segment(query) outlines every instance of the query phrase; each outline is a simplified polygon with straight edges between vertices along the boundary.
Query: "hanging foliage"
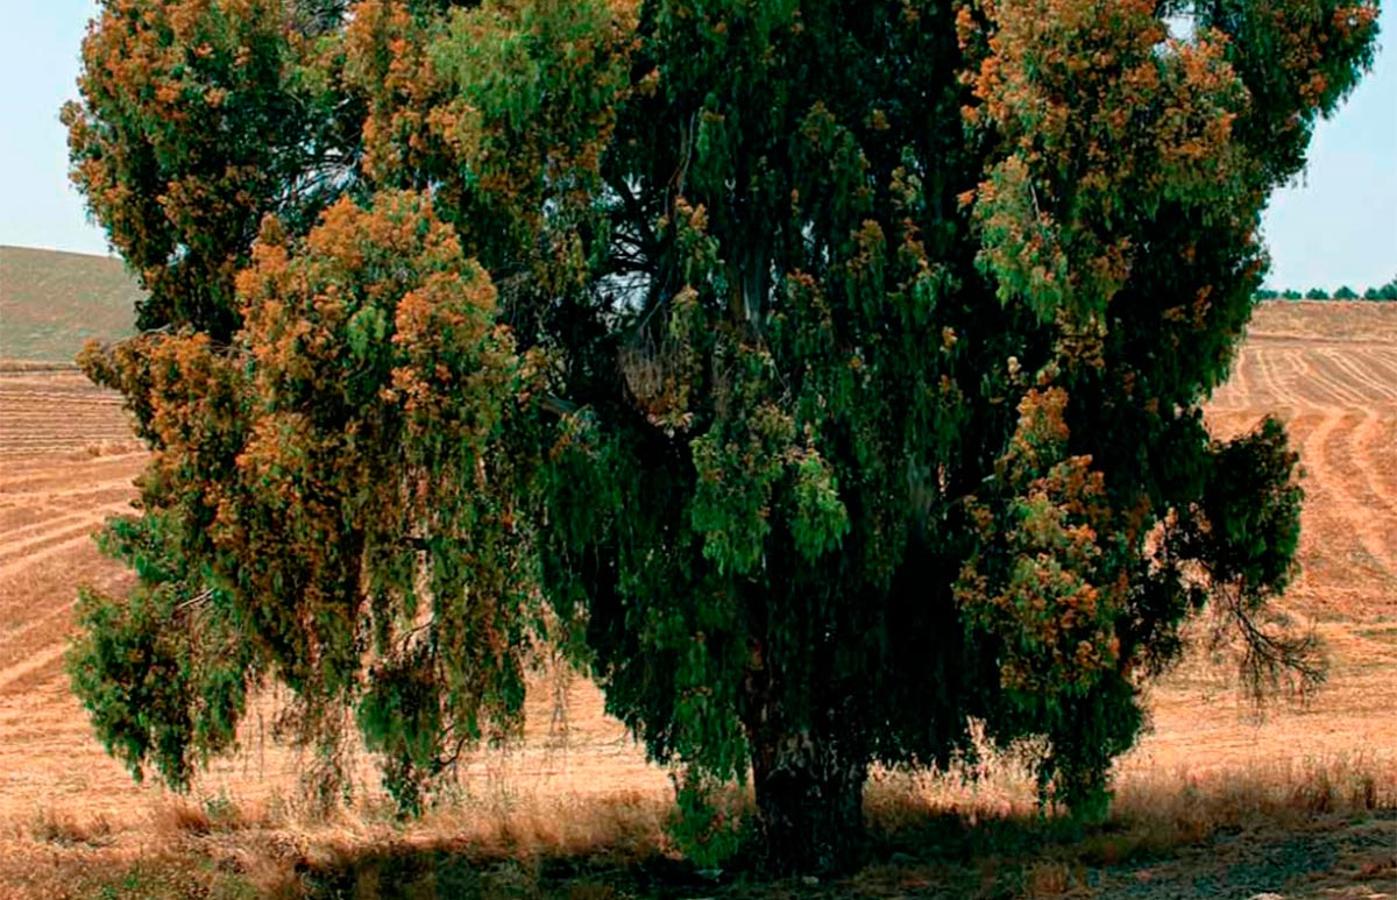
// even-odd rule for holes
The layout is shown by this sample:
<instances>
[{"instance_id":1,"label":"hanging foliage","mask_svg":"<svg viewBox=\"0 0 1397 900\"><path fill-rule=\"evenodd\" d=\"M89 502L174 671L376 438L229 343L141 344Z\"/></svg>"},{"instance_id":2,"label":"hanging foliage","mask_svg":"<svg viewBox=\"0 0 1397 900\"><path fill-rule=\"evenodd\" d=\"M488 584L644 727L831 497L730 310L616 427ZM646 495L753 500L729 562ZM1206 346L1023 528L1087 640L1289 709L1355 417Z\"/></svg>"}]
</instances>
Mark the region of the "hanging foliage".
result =
<instances>
[{"instance_id":1,"label":"hanging foliage","mask_svg":"<svg viewBox=\"0 0 1397 900\"><path fill-rule=\"evenodd\" d=\"M81 101L68 106L74 176L112 240L151 292L139 338L84 354L91 377L122 390L154 452L137 515L113 521L105 545L141 577L126 597L87 596L70 662L75 687L112 752L181 786L197 763L231 745L250 689L271 678L292 688L292 724L332 771L352 719L407 811L474 741L518 727L529 650L551 644L587 669L653 758L679 768L681 839L701 859L731 853L737 838L714 787L754 779L758 832L772 862L811 870L842 865L859 846L862 789L872 764L929 766L971 749L970 719L994 742L1039 738L1043 797L1086 813L1103 809L1110 764L1140 732L1140 685L1179 656L1182 626L1210 610L1259 686L1320 676L1312 649L1267 612L1290 576L1299 528L1295 460L1277 423L1227 443L1210 437L1200 407L1228 373L1266 263L1257 224L1270 193L1300 170L1315 118L1333 110L1372 59L1377 7L1366 0L905 0L853 3L812 0L497 0L460 6L423 0L106 0L85 44Z\"/></svg>"}]
</instances>

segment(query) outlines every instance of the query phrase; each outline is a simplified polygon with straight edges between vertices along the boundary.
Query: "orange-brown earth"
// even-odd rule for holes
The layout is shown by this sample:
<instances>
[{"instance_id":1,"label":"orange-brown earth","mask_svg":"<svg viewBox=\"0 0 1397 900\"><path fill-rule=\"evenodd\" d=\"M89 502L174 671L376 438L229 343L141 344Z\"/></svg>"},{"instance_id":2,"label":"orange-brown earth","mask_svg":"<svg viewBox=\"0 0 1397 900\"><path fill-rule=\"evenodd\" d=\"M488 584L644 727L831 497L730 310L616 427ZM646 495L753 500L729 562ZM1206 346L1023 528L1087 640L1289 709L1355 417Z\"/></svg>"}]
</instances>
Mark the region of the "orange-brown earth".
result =
<instances>
[{"instance_id":1,"label":"orange-brown earth","mask_svg":"<svg viewBox=\"0 0 1397 900\"><path fill-rule=\"evenodd\" d=\"M1329 682L1303 706L1278 704L1258 720L1225 669L1199 655L1151 690L1153 730L1121 764L1121 779L1210 778L1244 770L1300 768L1344 756L1383 773L1397 770L1397 374L1397 303L1273 303L1258 311L1234 374L1209 407L1209 419L1220 435L1244 430L1270 412L1287 423L1306 470L1302 573L1283 606L1324 638L1331 662ZM168 799L152 782L138 787L93 739L84 713L68 689L61 663L78 583L119 590L130 577L98 553L89 536L104 517L128 507L143 460L115 396L87 385L76 372L0 372L0 826L54 816L94 816L118 828L141 828ZM566 739L560 739L550 676L539 676L523 744L507 753L481 750L463 777L463 787L475 796L492 791L608 797L632 791L655 797L669 786L665 772L648 765L618 723L604 715L598 693L579 677L566 686ZM195 787L196 794L260 805L293 797L300 767L295 752L276 746L268 733L270 697L247 725L240 754L216 763ZM378 792L371 766L360 762L361 797Z\"/></svg>"}]
</instances>

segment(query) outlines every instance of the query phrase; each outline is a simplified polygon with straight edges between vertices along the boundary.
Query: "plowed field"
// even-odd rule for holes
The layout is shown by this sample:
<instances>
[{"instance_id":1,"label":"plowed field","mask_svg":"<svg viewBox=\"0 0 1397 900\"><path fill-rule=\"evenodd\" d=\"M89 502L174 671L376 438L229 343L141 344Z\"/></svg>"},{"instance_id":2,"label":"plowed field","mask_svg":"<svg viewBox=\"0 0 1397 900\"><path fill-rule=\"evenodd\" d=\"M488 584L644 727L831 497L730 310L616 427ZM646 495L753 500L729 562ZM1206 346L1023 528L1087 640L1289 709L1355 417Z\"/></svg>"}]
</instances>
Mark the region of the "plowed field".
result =
<instances>
[{"instance_id":1,"label":"plowed field","mask_svg":"<svg viewBox=\"0 0 1397 900\"><path fill-rule=\"evenodd\" d=\"M1237 433L1271 413L1287 423L1306 470L1302 576L1284 600L1289 610L1325 638L1331 661L1331 679L1306 706L1276 706L1260 721L1232 686L1229 672L1204 658L1192 659L1151 692L1154 730L1122 765L1122 778L1147 773L1199 775L1261 764L1302 764L1306 759L1359 756L1389 764L1397 753L1397 347L1397 304L1329 303L1271 304L1257 313L1232 380L1210 404L1209 420L1219 434ZM99 555L88 536L104 517L127 508L144 456L133 444L116 396L90 387L74 372L0 373L0 822L21 820L43 810L71 810L128 822L140 821L159 798L160 787L136 785L91 737L85 715L68 690L61 663L78 583L117 589L130 577ZM560 740L547 680L534 693L526 745L509 754L481 753L467 777L468 785L505 782L534 790L605 794L623 790L664 791L666 775L646 763L618 724L604 716L597 692L579 678L570 684L566 740ZM217 763L196 790L248 800L290 790L299 767L294 754L272 744L264 716L252 716L240 755ZM360 767L367 786L375 787L368 767Z\"/></svg>"}]
</instances>

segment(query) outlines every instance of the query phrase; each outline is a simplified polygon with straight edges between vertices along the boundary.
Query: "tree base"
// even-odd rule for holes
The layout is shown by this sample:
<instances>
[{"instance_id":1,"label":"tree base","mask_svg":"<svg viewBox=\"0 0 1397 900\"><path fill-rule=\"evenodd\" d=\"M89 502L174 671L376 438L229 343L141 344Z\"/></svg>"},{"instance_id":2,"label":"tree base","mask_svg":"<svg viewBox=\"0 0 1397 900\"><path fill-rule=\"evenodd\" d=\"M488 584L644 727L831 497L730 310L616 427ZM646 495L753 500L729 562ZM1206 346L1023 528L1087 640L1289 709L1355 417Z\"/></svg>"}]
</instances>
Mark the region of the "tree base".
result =
<instances>
[{"instance_id":1,"label":"tree base","mask_svg":"<svg viewBox=\"0 0 1397 900\"><path fill-rule=\"evenodd\" d=\"M754 756L754 780L765 866L774 872L825 875L847 870L858 862L864 847L863 789L867 776L867 765L860 755L847 753L838 740L813 738L807 731L764 746Z\"/></svg>"}]
</instances>

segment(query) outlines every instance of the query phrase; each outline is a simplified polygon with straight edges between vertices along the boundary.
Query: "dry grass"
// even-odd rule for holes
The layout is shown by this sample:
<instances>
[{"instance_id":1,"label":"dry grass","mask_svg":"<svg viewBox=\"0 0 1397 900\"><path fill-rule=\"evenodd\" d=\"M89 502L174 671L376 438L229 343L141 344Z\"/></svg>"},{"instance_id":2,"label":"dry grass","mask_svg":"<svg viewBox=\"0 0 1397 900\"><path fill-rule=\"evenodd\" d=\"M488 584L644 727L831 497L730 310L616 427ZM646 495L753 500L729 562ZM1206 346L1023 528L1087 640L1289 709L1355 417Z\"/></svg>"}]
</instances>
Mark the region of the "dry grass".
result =
<instances>
[{"instance_id":1,"label":"dry grass","mask_svg":"<svg viewBox=\"0 0 1397 900\"><path fill-rule=\"evenodd\" d=\"M452 835L454 840L489 855L516 858L537 858L547 856L582 856L606 852L629 858L639 857L664 845L664 826L672 806L662 795L623 792L594 799L576 795L528 795L490 803L453 805L429 814L419 827L424 835Z\"/></svg>"},{"instance_id":2,"label":"dry grass","mask_svg":"<svg viewBox=\"0 0 1397 900\"><path fill-rule=\"evenodd\" d=\"M150 896L220 895L273 896L457 896L443 887L454 878L467 879L482 897L499 891L522 896L664 896L693 887L663 837L669 805L663 797L645 794L591 796L550 793L463 799L431 811L420 821L398 824L367 803L327 819L303 820L269 808L243 809L220 797L158 805L145 826L115 827L105 819L79 823L67 816L44 814L0 847L0 882L61 896L74 884L94 893L130 882ZM887 897L945 890L1034 897L1087 896L1086 886L1158 878L1167 897L1170 859L1194 857L1188 875L1245 862L1247 849L1300 839L1323 849L1372 832L1389 835L1389 851L1362 849L1330 885L1381 883L1397 863L1397 763L1361 755L1258 767L1212 775L1158 772L1124 778L1108 821L1086 830L1037 810L1020 760L1000 757L979 771L989 781L967 781L968 771L882 777L871 784L866 809L879 861L836 883L795 885L835 896ZM712 896L789 896L792 883L755 880L737 873L707 885ZM43 879L34 874L39 858L52 868Z\"/></svg>"},{"instance_id":3,"label":"dry grass","mask_svg":"<svg viewBox=\"0 0 1397 900\"><path fill-rule=\"evenodd\" d=\"M216 833L228 833L256 828L274 827L282 821L280 817L270 814L260 805L245 807L223 795L198 799L183 796L170 798L154 805L150 814L150 831L176 840L180 836L204 836Z\"/></svg>"},{"instance_id":4,"label":"dry grass","mask_svg":"<svg viewBox=\"0 0 1397 900\"><path fill-rule=\"evenodd\" d=\"M1316 817L1397 809L1397 747L1384 752L1297 759L1276 757L1235 768L1201 771L1187 767L1129 769L1116 775L1110 818L1114 827L1135 829L1168 847L1197 842L1218 829L1265 825L1298 826ZM973 772L957 765L945 773L895 773L876 776L866 798L866 814L873 829L895 834L931 817L959 817L972 827L984 822L1034 819L1043 813L1037 801L1033 772L1023 756L990 754Z\"/></svg>"},{"instance_id":5,"label":"dry grass","mask_svg":"<svg viewBox=\"0 0 1397 900\"><path fill-rule=\"evenodd\" d=\"M25 832L29 838L36 842L64 846L85 845L97 847L110 843L113 829L111 822L105 815L99 815L82 820L70 811L58 811L46 809L35 813Z\"/></svg>"},{"instance_id":6,"label":"dry grass","mask_svg":"<svg viewBox=\"0 0 1397 900\"><path fill-rule=\"evenodd\" d=\"M1380 810L1397 810L1397 758L1359 755L1307 760L1276 760L1217 775L1200 777L1185 770L1144 772L1120 780L1111 814L1114 821L1138 833L1159 850L1198 842L1221 829L1300 828L1326 817L1371 813Z\"/></svg>"}]
</instances>

